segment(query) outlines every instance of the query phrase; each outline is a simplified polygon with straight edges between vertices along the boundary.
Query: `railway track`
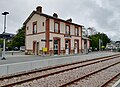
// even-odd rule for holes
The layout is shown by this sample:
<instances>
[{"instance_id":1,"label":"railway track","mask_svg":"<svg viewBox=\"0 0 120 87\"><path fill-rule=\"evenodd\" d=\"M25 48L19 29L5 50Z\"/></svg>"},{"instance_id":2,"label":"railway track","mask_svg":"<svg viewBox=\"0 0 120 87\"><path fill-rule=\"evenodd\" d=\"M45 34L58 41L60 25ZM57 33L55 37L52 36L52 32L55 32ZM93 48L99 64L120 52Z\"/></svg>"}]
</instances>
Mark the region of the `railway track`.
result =
<instances>
[{"instance_id":1,"label":"railway track","mask_svg":"<svg viewBox=\"0 0 120 87\"><path fill-rule=\"evenodd\" d=\"M119 71L115 73L115 72L116 70L114 72L114 73L109 73L108 70L109 72L112 68L114 71L114 68L118 67L117 68L120 66L120 62L116 62L118 63L112 64L111 65L106 67L99 70L97 70L84 76L70 81L70 82L63 84L60 86L58 87L80 87L78 86L82 87L86 86L84 87L106 87L108 83L109 85L110 81L114 80L116 77L120 75L120 69ZM110 85L109 87L111 87ZM108 77L109 76L111 77Z\"/></svg>"},{"instance_id":2,"label":"railway track","mask_svg":"<svg viewBox=\"0 0 120 87\"><path fill-rule=\"evenodd\" d=\"M119 65L120 61L120 55L118 54L116 55L114 55L100 58L88 60L87 61L83 61L74 63L61 65L47 68L36 70L24 73L13 75L2 77L0 79L0 87L9 87L16 86L14 87L21 86L19 85L26 87L26 86L30 87L29 86L33 87L33 85L37 85L34 87L44 87L52 85L51 86L52 87L56 87L60 86L61 87L65 87L69 85L73 84L77 81L78 82L80 80L95 74L96 73L98 73L116 65ZM78 72L79 70L85 72L79 72L82 73L79 78L78 76L72 79L72 77L69 79L70 74L68 73ZM66 75L67 73L68 77L62 78L62 74L64 76L65 73ZM57 76L61 78L59 79L60 78L56 78L59 80L55 80L55 75L59 75ZM91 68L90 72L89 70L88 72L87 68ZM66 78L67 78L66 81L61 81ZM49 82L47 84L46 81L51 81L50 82L50 85ZM92 72L92 67L95 67L95 68L93 70ZM47 78L53 78L53 82L52 79L47 80L49 79ZM58 82L56 83L54 83L54 80ZM110 79L108 82L108 79L106 83L110 82ZM104 66L102 66L100 65L104 64ZM96 66L96 65L98 66L100 67L97 67ZM54 84L51 85L51 83L52 83ZM106 85L105 83L104 85ZM43 84L40 84L41 83Z\"/></svg>"},{"instance_id":3,"label":"railway track","mask_svg":"<svg viewBox=\"0 0 120 87\"><path fill-rule=\"evenodd\" d=\"M105 83L104 86L104 87L115 87L115 84L117 85L118 83L117 84L115 83L120 80L120 74L117 74L116 76L108 80L109 81ZM113 86L113 85L114 85L114 86Z\"/></svg>"}]
</instances>

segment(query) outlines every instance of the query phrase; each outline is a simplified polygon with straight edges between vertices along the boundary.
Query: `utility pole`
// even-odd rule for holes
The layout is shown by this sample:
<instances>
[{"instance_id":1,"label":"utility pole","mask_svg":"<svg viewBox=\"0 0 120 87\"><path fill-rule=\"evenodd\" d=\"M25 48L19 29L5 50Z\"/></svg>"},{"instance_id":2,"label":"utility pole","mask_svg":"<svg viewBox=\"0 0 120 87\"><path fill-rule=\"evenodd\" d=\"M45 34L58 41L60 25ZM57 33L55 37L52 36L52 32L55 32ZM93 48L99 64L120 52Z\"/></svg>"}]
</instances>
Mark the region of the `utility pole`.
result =
<instances>
[{"instance_id":1,"label":"utility pole","mask_svg":"<svg viewBox=\"0 0 120 87\"><path fill-rule=\"evenodd\" d=\"M86 27L86 38L87 36L86 43L86 54L88 54L88 29Z\"/></svg>"},{"instance_id":2,"label":"utility pole","mask_svg":"<svg viewBox=\"0 0 120 87\"><path fill-rule=\"evenodd\" d=\"M101 39L99 39L99 51L101 51Z\"/></svg>"},{"instance_id":3,"label":"utility pole","mask_svg":"<svg viewBox=\"0 0 120 87\"><path fill-rule=\"evenodd\" d=\"M3 36L4 40L3 45L3 50L2 59L0 60L6 60L5 55L5 39L6 27L6 15L10 13L9 12L5 12L1 14L4 15L4 29Z\"/></svg>"}]
</instances>

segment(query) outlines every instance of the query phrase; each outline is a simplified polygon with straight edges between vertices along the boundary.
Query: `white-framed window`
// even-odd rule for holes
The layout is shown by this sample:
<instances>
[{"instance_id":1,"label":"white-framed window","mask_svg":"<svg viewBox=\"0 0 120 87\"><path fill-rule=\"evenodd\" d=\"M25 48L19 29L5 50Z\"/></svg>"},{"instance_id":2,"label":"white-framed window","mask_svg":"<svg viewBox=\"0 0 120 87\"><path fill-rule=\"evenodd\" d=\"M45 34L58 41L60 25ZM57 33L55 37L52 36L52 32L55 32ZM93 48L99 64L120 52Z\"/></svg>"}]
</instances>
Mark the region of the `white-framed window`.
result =
<instances>
[{"instance_id":1,"label":"white-framed window","mask_svg":"<svg viewBox=\"0 0 120 87\"><path fill-rule=\"evenodd\" d=\"M36 34L37 32L37 22L33 22L33 34Z\"/></svg>"},{"instance_id":2,"label":"white-framed window","mask_svg":"<svg viewBox=\"0 0 120 87\"><path fill-rule=\"evenodd\" d=\"M75 31L75 35L78 36L79 36L79 30L76 26Z\"/></svg>"},{"instance_id":3,"label":"white-framed window","mask_svg":"<svg viewBox=\"0 0 120 87\"><path fill-rule=\"evenodd\" d=\"M59 33L59 23L57 23L55 22L54 32Z\"/></svg>"},{"instance_id":4,"label":"white-framed window","mask_svg":"<svg viewBox=\"0 0 120 87\"><path fill-rule=\"evenodd\" d=\"M70 26L66 25L66 29L65 27L66 31L65 29L65 34L69 34L70 36Z\"/></svg>"}]
</instances>

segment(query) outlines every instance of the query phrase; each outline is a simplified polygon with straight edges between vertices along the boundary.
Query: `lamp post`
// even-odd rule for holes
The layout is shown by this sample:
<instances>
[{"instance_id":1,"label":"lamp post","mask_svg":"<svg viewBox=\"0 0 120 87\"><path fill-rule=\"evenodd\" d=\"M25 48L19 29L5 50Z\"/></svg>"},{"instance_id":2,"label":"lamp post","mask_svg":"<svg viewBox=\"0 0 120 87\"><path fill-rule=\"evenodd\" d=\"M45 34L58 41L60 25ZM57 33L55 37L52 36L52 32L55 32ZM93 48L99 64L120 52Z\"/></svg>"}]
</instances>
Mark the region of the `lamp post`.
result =
<instances>
[{"instance_id":1,"label":"lamp post","mask_svg":"<svg viewBox=\"0 0 120 87\"><path fill-rule=\"evenodd\" d=\"M99 39L99 51L101 51L101 39Z\"/></svg>"},{"instance_id":2,"label":"lamp post","mask_svg":"<svg viewBox=\"0 0 120 87\"><path fill-rule=\"evenodd\" d=\"M0 60L6 60L5 55L5 38L6 26L6 15L10 13L8 12L3 12L2 15L4 15L4 29L3 36L4 40L3 45L3 50L2 59Z\"/></svg>"},{"instance_id":3,"label":"lamp post","mask_svg":"<svg viewBox=\"0 0 120 87\"><path fill-rule=\"evenodd\" d=\"M86 54L88 54L88 28L86 28L86 38L87 36L86 43Z\"/></svg>"},{"instance_id":4,"label":"lamp post","mask_svg":"<svg viewBox=\"0 0 120 87\"><path fill-rule=\"evenodd\" d=\"M83 26L84 34L85 34L84 37L86 37L84 41L85 41L84 44L84 50L85 54L88 54L88 29L84 27Z\"/></svg>"}]
</instances>

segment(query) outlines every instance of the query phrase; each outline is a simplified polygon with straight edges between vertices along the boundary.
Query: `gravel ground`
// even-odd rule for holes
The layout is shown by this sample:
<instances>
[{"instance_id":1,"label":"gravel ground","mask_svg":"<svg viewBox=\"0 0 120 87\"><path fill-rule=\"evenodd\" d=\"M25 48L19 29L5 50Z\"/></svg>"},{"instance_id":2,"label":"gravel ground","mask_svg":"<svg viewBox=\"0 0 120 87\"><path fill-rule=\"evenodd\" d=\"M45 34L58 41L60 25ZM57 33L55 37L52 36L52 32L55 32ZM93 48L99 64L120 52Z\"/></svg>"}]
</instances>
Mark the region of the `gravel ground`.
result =
<instances>
[{"instance_id":1,"label":"gravel ground","mask_svg":"<svg viewBox=\"0 0 120 87\"><path fill-rule=\"evenodd\" d=\"M101 85L107 83L105 82L109 81L109 79L110 79L115 76L116 76L116 74L120 73L120 67L119 69L120 65L120 64L118 64L114 66L102 71L95 74L84 79L79 81L67 86L68 87L101 87Z\"/></svg>"},{"instance_id":2,"label":"gravel ground","mask_svg":"<svg viewBox=\"0 0 120 87\"><path fill-rule=\"evenodd\" d=\"M27 87L25 86L30 87L57 87L67 82L69 82L76 79L80 77L82 77L93 72L108 66L117 62L120 61L119 57L118 59L114 59L98 63L99 64L94 64L79 68L72 70L67 71L62 73L56 74L43 78L42 78L32 81L19 85L21 86L25 85L23 86ZM18 87L18 85L17 85L13 87ZM83 87L85 87L84 85Z\"/></svg>"},{"instance_id":3,"label":"gravel ground","mask_svg":"<svg viewBox=\"0 0 120 87\"><path fill-rule=\"evenodd\" d=\"M111 83L108 83L106 87L111 87L116 84L117 81L120 80L120 75L119 75L113 80L109 82ZM119 87L120 87L120 86L116 86ZM120 83L119 82L119 84L120 84Z\"/></svg>"}]
</instances>

